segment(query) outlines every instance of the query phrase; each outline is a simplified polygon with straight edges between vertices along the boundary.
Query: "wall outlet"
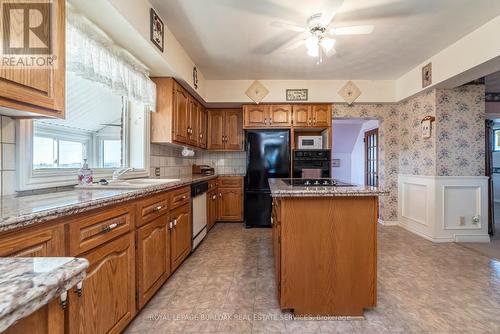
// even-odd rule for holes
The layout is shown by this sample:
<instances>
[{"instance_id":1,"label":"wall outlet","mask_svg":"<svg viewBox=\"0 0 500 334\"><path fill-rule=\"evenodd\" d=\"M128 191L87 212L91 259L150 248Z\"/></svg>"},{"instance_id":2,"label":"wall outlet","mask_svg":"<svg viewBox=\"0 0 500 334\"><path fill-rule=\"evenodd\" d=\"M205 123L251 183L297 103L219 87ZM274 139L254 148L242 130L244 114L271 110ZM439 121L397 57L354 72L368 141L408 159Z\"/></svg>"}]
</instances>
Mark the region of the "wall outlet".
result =
<instances>
[{"instance_id":1,"label":"wall outlet","mask_svg":"<svg viewBox=\"0 0 500 334\"><path fill-rule=\"evenodd\" d=\"M474 216L472 219L472 224L475 225L479 225L480 221L480 217L478 216Z\"/></svg>"},{"instance_id":2,"label":"wall outlet","mask_svg":"<svg viewBox=\"0 0 500 334\"><path fill-rule=\"evenodd\" d=\"M465 220L465 216L460 216L459 221L459 225L461 226L465 226L466 222Z\"/></svg>"},{"instance_id":3,"label":"wall outlet","mask_svg":"<svg viewBox=\"0 0 500 334\"><path fill-rule=\"evenodd\" d=\"M156 168L155 169L155 176L158 177L160 176L160 168L158 167Z\"/></svg>"}]
</instances>

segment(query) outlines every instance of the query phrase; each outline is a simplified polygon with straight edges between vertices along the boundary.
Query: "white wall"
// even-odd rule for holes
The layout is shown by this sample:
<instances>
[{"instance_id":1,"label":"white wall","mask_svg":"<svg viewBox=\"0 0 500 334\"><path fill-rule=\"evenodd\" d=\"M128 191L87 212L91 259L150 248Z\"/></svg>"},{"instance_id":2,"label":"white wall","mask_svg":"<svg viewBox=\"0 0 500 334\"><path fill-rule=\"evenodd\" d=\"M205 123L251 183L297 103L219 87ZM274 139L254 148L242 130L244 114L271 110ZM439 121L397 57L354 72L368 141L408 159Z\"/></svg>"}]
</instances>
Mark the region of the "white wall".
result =
<instances>
[{"instance_id":1,"label":"white wall","mask_svg":"<svg viewBox=\"0 0 500 334\"><path fill-rule=\"evenodd\" d=\"M378 128L379 125L377 120L369 120L363 124L358 134L351 156L351 182L355 184L365 184L365 149L364 136L365 132Z\"/></svg>"},{"instance_id":2,"label":"white wall","mask_svg":"<svg viewBox=\"0 0 500 334\"><path fill-rule=\"evenodd\" d=\"M332 167L332 177L337 180L339 180L343 182L350 183L351 181L351 153L337 153L333 152L332 155L332 159L339 159L340 161L340 167Z\"/></svg>"}]
</instances>

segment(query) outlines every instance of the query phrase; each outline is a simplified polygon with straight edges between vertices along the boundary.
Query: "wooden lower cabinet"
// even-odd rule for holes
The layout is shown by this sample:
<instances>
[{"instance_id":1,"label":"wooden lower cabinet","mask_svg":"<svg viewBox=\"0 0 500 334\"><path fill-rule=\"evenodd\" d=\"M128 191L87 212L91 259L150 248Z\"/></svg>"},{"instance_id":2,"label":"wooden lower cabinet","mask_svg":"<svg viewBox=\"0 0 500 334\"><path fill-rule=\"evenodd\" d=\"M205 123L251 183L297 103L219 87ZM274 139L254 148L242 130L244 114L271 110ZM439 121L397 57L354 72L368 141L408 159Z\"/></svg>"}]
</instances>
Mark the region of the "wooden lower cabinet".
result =
<instances>
[{"instance_id":1,"label":"wooden lower cabinet","mask_svg":"<svg viewBox=\"0 0 500 334\"><path fill-rule=\"evenodd\" d=\"M139 310L146 304L167 279L170 274L170 233L168 215L165 214L137 230L137 254L136 258L137 262L137 306Z\"/></svg>"},{"instance_id":2,"label":"wooden lower cabinet","mask_svg":"<svg viewBox=\"0 0 500 334\"><path fill-rule=\"evenodd\" d=\"M10 327L5 331L1 333L3 334L64 334L64 311L59 303L59 298L56 298L51 302L15 324Z\"/></svg>"},{"instance_id":3,"label":"wooden lower cabinet","mask_svg":"<svg viewBox=\"0 0 500 334\"><path fill-rule=\"evenodd\" d=\"M192 233L191 220L191 207L189 203L171 211L171 221L173 222L173 226L171 230L171 272L175 271L189 254L191 250Z\"/></svg>"},{"instance_id":4,"label":"wooden lower cabinet","mask_svg":"<svg viewBox=\"0 0 500 334\"><path fill-rule=\"evenodd\" d=\"M222 221L239 221L243 220L243 192L241 188L219 188L219 200L218 215L218 219Z\"/></svg>"},{"instance_id":5,"label":"wooden lower cabinet","mask_svg":"<svg viewBox=\"0 0 500 334\"><path fill-rule=\"evenodd\" d=\"M0 257L36 257L59 256L64 256L64 227L61 225L51 228L20 233L5 237L0 239Z\"/></svg>"},{"instance_id":6,"label":"wooden lower cabinet","mask_svg":"<svg viewBox=\"0 0 500 334\"><path fill-rule=\"evenodd\" d=\"M87 259L90 264L84 284L84 293L80 297L75 293L69 293L69 306L68 321L70 333L120 333L132 319L135 314L135 257L134 234L129 233L78 256Z\"/></svg>"},{"instance_id":7,"label":"wooden lower cabinet","mask_svg":"<svg viewBox=\"0 0 500 334\"><path fill-rule=\"evenodd\" d=\"M214 190L207 193L207 229L210 230L215 224L218 218L218 202L219 204L218 198L217 189L214 189Z\"/></svg>"}]
</instances>

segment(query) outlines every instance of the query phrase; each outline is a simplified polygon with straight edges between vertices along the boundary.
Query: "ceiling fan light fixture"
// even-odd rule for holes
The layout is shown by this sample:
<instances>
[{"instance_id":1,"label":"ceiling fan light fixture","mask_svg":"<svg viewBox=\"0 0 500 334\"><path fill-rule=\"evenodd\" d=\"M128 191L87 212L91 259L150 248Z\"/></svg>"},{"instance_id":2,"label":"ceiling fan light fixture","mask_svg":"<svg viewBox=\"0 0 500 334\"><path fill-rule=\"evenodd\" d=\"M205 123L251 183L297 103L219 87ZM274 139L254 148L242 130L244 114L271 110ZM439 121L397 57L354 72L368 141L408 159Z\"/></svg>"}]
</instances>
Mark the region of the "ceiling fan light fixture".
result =
<instances>
[{"instance_id":1,"label":"ceiling fan light fixture","mask_svg":"<svg viewBox=\"0 0 500 334\"><path fill-rule=\"evenodd\" d=\"M309 47L307 49L307 54L312 57L318 57L319 55L319 44L315 44L317 45Z\"/></svg>"},{"instance_id":2,"label":"ceiling fan light fixture","mask_svg":"<svg viewBox=\"0 0 500 334\"><path fill-rule=\"evenodd\" d=\"M321 39L320 44L326 53L330 52L333 48L335 46L336 40L332 38L325 37Z\"/></svg>"},{"instance_id":3,"label":"ceiling fan light fixture","mask_svg":"<svg viewBox=\"0 0 500 334\"><path fill-rule=\"evenodd\" d=\"M306 38L305 43L307 49L310 50L318 49L319 38L318 37L314 35L311 35Z\"/></svg>"}]
</instances>

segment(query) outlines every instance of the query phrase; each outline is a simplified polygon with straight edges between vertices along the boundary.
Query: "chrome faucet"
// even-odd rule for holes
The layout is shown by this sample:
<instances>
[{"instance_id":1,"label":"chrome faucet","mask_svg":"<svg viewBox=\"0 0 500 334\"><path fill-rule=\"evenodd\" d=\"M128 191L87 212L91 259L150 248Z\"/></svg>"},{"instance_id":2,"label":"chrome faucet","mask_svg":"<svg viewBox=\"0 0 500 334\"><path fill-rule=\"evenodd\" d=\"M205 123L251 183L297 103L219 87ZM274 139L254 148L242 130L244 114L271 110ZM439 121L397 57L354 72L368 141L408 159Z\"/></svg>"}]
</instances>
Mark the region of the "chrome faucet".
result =
<instances>
[{"instance_id":1,"label":"chrome faucet","mask_svg":"<svg viewBox=\"0 0 500 334\"><path fill-rule=\"evenodd\" d=\"M130 171L134 171L134 168L122 168L124 169L119 169L114 171L112 175L112 180L116 180L114 181L121 179L122 176L126 174L126 173Z\"/></svg>"}]
</instances>

